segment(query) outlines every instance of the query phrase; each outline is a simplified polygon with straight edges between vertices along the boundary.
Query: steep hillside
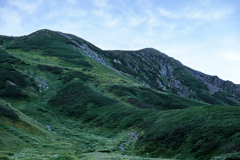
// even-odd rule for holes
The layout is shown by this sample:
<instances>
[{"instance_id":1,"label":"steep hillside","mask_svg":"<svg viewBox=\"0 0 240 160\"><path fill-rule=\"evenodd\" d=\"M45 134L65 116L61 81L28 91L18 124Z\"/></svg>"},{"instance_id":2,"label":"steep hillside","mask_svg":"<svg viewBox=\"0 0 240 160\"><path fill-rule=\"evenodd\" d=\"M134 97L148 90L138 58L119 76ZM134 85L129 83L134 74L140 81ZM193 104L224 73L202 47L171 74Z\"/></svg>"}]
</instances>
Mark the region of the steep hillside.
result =
<instances>
[{"instance_id":1,"label":"steep hillside","mask_svg":"<svg viewBox=\"0 0 240 160\"><path fill-rule=\"evenodd\" d=\"M170 57L163 53L151 48L146 48L141 50L135 51L104 51L84 40L75 36L58 32L59 34L64 36L75 44L72 47L84 53L89 57L118 72L126 75L130 75L134 78L141 84L147 87L155 88L155 89L179 95L188 98L194 99L208 103L215 104L239 106L240 96L240 86L233 83L229 81L224 81L216 76L210 76L185 66L178 61Z\"/></svg>"},{"instance_id":2,"label":"steep hillside","mask_svg":"<svg viewBox=\"0 0 240 160\"><path fill-rule=\"evenodd\" d=\"M40 30L29 35L20 37L14 37L0 36L0 101L0 130L6 133L0 137L0 156L11 159L79 159L83 157L91 159L122 159L127 155L128 159L165 158L190 159L208 159L215 156L222 155L222 159L231 156L236 156L240 149L238 144L240 140L238 127L239 123L239 86L193 70L183 65L178 61L154 49L147 48L137 51L104 51L84 40L73 35L47 30ZM16 145L8 145L12 143Z\"/></svg>"}]
</instances>

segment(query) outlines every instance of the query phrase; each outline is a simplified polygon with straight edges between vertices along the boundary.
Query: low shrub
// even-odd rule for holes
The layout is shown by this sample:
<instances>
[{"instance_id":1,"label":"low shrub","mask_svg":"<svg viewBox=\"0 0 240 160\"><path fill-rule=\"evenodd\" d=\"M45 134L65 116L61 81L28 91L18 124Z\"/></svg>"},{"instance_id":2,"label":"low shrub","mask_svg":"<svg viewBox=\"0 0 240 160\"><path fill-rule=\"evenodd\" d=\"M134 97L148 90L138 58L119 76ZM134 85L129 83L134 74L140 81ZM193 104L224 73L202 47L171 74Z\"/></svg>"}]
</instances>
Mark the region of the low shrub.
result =
<instances>
[{"instance_id":1,"label":"low shrub","mask_svg":"<svg viewBox=\"0 0 240 160\"><path fill-rule=\"evenodd\" d=\"M4 50L0 49L0 63L9 62L7 63L12 63L13 65L14 61L13 58Z\"/></svg>"},{"instance_id":2,"label":"low shrub","mask_svg":"<svg viewBox=\"0 0 240 160\"><path fill-rule=\"evenodd\" d=\"M8 108L7 108L4 106L0 104L0 116L9 117L7 118L17 119L18 117L18 115L12 110Z\"/></svg>"},{"instance_id":3,"label":"low shrub","mask_svg":"<svg viewBox=\"0 0 240 160\"><path fill-rule=\"evenodd\" d=\"M137 99L135 98L130 98L129 97L128 102L134 105L135 106L139 107L140 108L149 109L153 109L154 107Z\"/></svg>"},{"instance_id":4,"label":"low shrub","mask_svg":"<svg viewBox=\"0 0 240 160\"><path fill-rule=\"evenodd\" d=\"M1 38L0 40L0 44L1 46L4 42Z\"/></svg>"},{"instance_id":5,"label":"low shrub","mask_svg":"<svg viewBox=\"0 0 240 160\"><path fill-rule=\"evenodd\" d=\"M83 81L85 82L88 81L93 81L95 78L93 76L82 73L84 72L77 71L73 71L75 72L70 72L64 77L63 78L63 82L62 80L63 84L67 84L65 83L69 82L75 78L79 78Z\"/></svg>"},{"instance_id":6,"label":"low shrub","mask_svg":"<svg viewBox=\"0 0 240 160\"><path fill-rule=\"evenodd\" d=\"M202 93L197 96L202 100L207 103L214 104L224 104L222 102L215 98L209 95Z\"/></svg>"},{"instance_id":7,"label":"low shrub","mask_svg":"<svg viewBox=\"0 0 240 160\"><path fill-rule=\"evenodd\" d=\"M79 59L72 59L62 58L62 60L64 60L68 62L73 63L73 64L81 66L86 67L92 68L93 67L89 62Z\"/></svg>"},{"instance_id":8,"label":"low shrub","mask_svg":"<svg viewBox=\"0 0 240 160\"><path fill-rule=\"evenodd\" d=\"M45 65L38 65L38 66L40 69L41 70L45 71L44 70L50 71L54 74L61 74L63 70L62 68L55 66L54 67Z\"/></svg>"},{"instance_id":9,"label":"low shrub","mask_svg":"<svg viewBox=\"0 0 240 160\"><path fill-rule=\"evenodd\" d=\"M233 101L234 100L229 99L227 94L225 92L221 91L214 93L212 96L217 99L220 100L226 104L233 106L239 106L239 104L238 103Z\"/></svg>"}]
</instances>

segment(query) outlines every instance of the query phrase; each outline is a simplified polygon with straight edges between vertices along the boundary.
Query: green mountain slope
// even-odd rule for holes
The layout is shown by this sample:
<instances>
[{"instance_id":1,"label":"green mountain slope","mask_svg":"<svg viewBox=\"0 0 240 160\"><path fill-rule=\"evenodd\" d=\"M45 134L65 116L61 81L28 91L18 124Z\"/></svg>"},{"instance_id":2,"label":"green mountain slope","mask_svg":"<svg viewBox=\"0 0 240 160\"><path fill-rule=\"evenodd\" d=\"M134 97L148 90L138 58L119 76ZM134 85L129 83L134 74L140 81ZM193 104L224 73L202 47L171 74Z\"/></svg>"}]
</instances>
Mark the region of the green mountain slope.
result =
<instances>
[{"instance_id":1,"label":"green mountain slope","mask_svg":"<svg viewBox=\"0 0 240 160\"><path fill-rule=\"evenodd\" d=\"M238 119L239 107L239 87L231 82L225 82L216 77L209 76L191 69L172 58L156 50L147 48L137 51L103 51L87 41L73 35L47 30L40 30L29 35L20 37L14 37L0 36L1 43L0 56L0 110L1 134L0 155L5 158L32 159L80 159L84 157L90 159L122 159L126 158L131 159L161 158L192 159L208 159L215 156L222 155L222 159L228 156L236 156L240 149L238 144L240 140L238 126L240 121Z\"/></svg>"}]
</instances>

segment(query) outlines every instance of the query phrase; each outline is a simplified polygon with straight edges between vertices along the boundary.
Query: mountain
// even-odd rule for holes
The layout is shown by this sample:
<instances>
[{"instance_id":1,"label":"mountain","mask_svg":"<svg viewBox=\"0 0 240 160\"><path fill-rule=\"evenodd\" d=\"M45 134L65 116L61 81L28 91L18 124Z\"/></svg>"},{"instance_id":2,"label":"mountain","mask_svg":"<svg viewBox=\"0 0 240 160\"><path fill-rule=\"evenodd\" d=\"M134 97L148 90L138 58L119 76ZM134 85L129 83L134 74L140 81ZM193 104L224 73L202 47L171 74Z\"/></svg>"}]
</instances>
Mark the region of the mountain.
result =
<instances>
[{"instance_id":1,"label":"mountain","mask_svg":"<svg viewBox=\"0 0 240 160\"><path fill-rule=\"evenodd\" d=\"M229 105L238 106L240 98L240 86L233 83L229 81L225 81L221 79L216 76L210 76L185 66L178 61L170 57L163 53L151 48L146 48L141 50L135 51L104 51L89 43L84 40L74 36L58 32L63 35L74 43L73 47L84 53L89 57L118 72L131 75L141 83L147 87L154 88L158 90L165 91L183 96L184 97L198 100L203 101L207 103L214 104L225 104ZM73 36L76 40L70 37Z\"/></svg>"},{"instance_id":2,"label":"mountain","mask_svg":"<svg viewBox=\"0 0 240 160\"><path fill-rule=\"evenodd\" d=\"M240 140L239 131L240 115L240 86L228 81L224 81L216 76L211 76L192 69L161 52L151 48L147 48L135 51L102 50L89 42L74 35L44 29L25 36L18 37L0 36L0 132L0 159L80 159L84 157L91 159L122 159L126 158L131 159L158 159L165 158L188 159L217 159L239 158L240 148L239 144Z\"/></svg>"}]
</instances>

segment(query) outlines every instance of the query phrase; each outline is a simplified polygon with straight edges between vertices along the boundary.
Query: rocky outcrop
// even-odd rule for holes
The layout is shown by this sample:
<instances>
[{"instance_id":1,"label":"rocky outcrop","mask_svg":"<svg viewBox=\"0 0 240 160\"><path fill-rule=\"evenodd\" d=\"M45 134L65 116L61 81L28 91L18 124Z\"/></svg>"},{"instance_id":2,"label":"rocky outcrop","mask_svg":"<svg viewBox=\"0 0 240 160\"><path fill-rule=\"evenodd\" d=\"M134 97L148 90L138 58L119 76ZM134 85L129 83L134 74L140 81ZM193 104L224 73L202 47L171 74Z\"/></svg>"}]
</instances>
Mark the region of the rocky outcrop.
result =
<instances>
[{"instance_id":1,"label":"rocky outcrop","mask_svg":"<svg viewBox=\"0 0 240 160\"><path fill-rule=\"evenodd\" d=\"M117 69L112 68L112 66L108 64L105 60L104 56L103 56L100 54L94 51L85 43L83 42L85 41L80 38L76 37L74 38L76 38L82 43L80 44L74 40L73 39L70 35L67 35L63 33L59 32L57 32L61 35L69 39L75 44L77 45L75 46L70 46L73 47L75 49L79 50L81 52L86 54L87 56L96 61L113 70L121 74L121 71L115 70Z\"/></svg>"},{"instance_id":2,"label":"rocky outcrop","mask_svg":"<svg viewBox=\"0 0 240 160\"><path fill-rule=\"evenodd\" d=\"M214 94L214 93L219 91L220 90L224 91L228 93L230 93L240 98L240 86L230 81L225 81L216 76L214 76L208 75L198 71L191 69L187 67L185 69L194 77L203 81L208 87L210 94Z\"/></svg>"}]
</instances>

